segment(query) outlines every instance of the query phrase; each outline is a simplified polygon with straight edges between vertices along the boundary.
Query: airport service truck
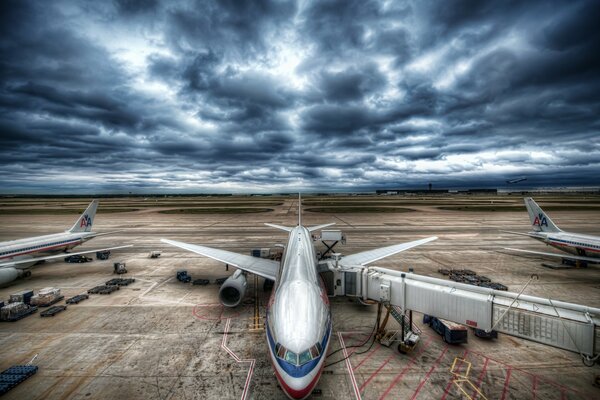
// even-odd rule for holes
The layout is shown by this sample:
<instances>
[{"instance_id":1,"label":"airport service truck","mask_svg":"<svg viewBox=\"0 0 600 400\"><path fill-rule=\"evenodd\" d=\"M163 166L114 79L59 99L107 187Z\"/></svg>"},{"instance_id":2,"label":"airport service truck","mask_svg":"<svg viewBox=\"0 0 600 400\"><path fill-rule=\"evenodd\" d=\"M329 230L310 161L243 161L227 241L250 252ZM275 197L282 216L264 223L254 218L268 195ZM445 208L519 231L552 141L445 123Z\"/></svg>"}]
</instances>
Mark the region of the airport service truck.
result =
<instances>
[{"instance_id":1,"label":"airport service truck","mask_svg":"<svg viewBox=\"0 0 600 400\"><path fill-rule=\"evenodd\" d=\"M431 316L425 314L423 318L423 323L427 324L434 329L437 333L441 335L444 341L450 344L459 344L468 342L468 331L466 327L456 323Z\"/></svg>"}]
</instances>

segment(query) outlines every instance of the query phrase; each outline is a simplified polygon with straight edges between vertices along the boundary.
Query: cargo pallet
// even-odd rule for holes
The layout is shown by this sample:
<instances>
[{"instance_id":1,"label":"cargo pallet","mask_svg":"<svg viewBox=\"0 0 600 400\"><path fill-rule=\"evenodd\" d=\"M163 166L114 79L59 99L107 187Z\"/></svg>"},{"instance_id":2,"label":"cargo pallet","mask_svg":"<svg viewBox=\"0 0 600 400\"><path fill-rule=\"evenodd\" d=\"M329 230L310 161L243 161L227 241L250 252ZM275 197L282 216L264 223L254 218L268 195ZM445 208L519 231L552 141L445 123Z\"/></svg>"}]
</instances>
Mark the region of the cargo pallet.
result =
<instances>
[{"instance_id":1,"label":"cargo pallet","mask_svg":"<svg viewBox=\"0 0 600 400\"><path fill-rule=\"evenodd\" d=\"M105 282L106 286L126 286L134 282L135 282L135 278L115 278Z\"/></svg>"},{"instance_id":2,"label":"cargo pallet","mask_svg":"<svg viewBox=\"0 0 600 400\"><path fill-rule=\"evenodd\" d=\"M64 299L64 295L62 295L47 303L37 305L39 306L37 307L48 307Z\"/></svg>"},{"instance_id":3,"label":"cargo pallet","mask_svg":"<svg viewBox=\"0 0 600 400\"><path fill-rule=\"evenodd\" d=\"M17 321L36 312L38 308L39 307L34 306L30 306L30 308L26 311L17 315L18 316L13 316L6 319L0 320L0 321L13 322Z\"/></svg>"},{"instance_id":4,"label":"cargo pallet","mask_svg":"<svg viewBox=\"0 0 600 400\"><path fill-rule=\"evenodd\" d=\"M117 290L119 290L119 286L113 285L100 285L88 290L88 293L93 294L109 294Z\"/></svg>"},{"instance_id":5,"label":"cargo pallet","mask_svg":"<svg viewBox=\"0 0 600 400\"><path fill-rule=\"evenodd\" d=\"M77 304L80 302L89 298L89 295L85 294L79 294L81 295L77 295L66 300L66 304Z\"/></svg>"},{"instance_id":6,"label":"cargo pallet","mask_svg":"<svg viewBox=\"0 0 600 400\"><path fill-rule=\"evenodd\" d=\"M67 306L54 306L40 313L40 317L52 317L57 314L67 309Z\"/></svg>"},{"instance_id":7,"label":"cargo pallet","mask_svg":"<svg viewBox=\"0 0 600 400\"><path fill-rule=\"evenodd\" d=\"M36 366L24 365L22 366L14 366L9 368L1 373L0 374L0 396L6 393L19 384L35 374L39 368Z\"/></svg>"}]
</instances>

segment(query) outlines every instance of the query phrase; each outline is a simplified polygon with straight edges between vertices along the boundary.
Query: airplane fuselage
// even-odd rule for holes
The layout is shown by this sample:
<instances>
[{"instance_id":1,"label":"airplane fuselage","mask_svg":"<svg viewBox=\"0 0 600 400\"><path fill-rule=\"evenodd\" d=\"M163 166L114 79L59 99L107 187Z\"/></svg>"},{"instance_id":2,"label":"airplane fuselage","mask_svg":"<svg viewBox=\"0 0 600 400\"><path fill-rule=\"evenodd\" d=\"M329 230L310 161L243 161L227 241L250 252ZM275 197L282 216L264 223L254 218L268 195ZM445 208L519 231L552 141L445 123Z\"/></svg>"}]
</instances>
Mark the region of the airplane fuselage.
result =
<instances>
[{"instance_id":1,"label":"airplane fuselage","mask_svg":"<svg viewBox=\"0 0 600 400\"><path fill-rule=\"evenodd\" d=\"M596 258L600 258L600 237L596 236L579 234L562 231L560 232L529 232L535 238L550 246L554 247L560 250L575 255Z\"/></svg>"},{"instance_id":2,"label":"airplane fuselage","mask_svg":"<svg viewBox=\"0 0 600 400\"><path fill-rule=\"evenodd\" d=\"M5 262L14 259L32 258L41 254L46 254L59 253L73 248L83 243L96 235L94 232L84 232L74 233L65 232L61 233L47 235L21 239L10 241L0 242L0 260ZM19 268L24 268L28 265L20 265Z\"/></svg>"},{"instance_id":3,"label":"airplane fuselage","mask_svg":"<svg viewBox=\"0 0 600 400\"><path fill-rule=\"evenodd\" d=\"M267 308L266 333L271 362L280 385L288 396L295 399L301 399L309 396L320 377L331 338L332 324L328 297L317 270L317 258L310 232L301 225L291 231L280 271Z\"/></svg>"}]
</instances>

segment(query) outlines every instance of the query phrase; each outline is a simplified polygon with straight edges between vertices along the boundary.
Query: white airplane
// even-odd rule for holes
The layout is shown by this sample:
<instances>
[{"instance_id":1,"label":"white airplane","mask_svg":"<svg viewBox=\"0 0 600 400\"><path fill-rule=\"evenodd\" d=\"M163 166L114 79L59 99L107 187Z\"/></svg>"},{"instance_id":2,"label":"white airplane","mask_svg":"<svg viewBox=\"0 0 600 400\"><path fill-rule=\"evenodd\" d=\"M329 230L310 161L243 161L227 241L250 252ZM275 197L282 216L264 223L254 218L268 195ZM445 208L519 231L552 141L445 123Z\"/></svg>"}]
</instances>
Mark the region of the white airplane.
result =
<instances>
[{"instance_id":1,"label":"white airplane","mask_svg":"<svg viewBox=\"0 0 600 400\"><path fill-rule=\"evenodd\" d=\"M41 261L65 257L65 252L95 237L113 233L109 232L100 234L91 231L99 200L93 200L87 208L70 229L60 233L15 240L0 243L0 286L9 283L20 277L28 276L32 273L28 269L35 264ZM89 250L73 253L67 255L76 255L131 247L131 245L120 246L100 249Z\"/></svg>"},{"instance_id":2,"label":"white airplane","mask_svg":"<svg viewBox=\"0 0 600 400\"><path fill-rule=\"evenodd\" d=\"M529 215L533 230L527 233L504 231L504 232L532 237L548 245L573 255L569 255L510 248L504 248L507 250L531 254L555 257L582 262L600 263L600 236L585 235L563 231L556 226L549 217L532 198L525 198L524 201Z\"/></svg>"},{"instance_id":3,"label":"white airplane","mask_svg":"<svg viewBox=\"0 0 600 400\"><path fill-rule=\"evenodd\" d=\"M265 328L270 357L277 379L287 396L294 399L303 399L310 395L320 377L329 346L332 332L332 321L327 292L317 271L317 258L311 232L333 225L333 223L310 227L302 227L301 214L301 204L299 204L298 226L292 228L273 224L265 225L289 232L289 238L281 264L275 261L247 256L228 251L163 239L161 241L239 268L221 287L219 294L222 304L228 307L236 307L243 299L246 287L246 273L252 273L276 282L267 306ZM424 239L363 252L343 257L339 262L344 265L365 265L408 249L437 239L437 236Z\"/></svg>"}]
</instances>

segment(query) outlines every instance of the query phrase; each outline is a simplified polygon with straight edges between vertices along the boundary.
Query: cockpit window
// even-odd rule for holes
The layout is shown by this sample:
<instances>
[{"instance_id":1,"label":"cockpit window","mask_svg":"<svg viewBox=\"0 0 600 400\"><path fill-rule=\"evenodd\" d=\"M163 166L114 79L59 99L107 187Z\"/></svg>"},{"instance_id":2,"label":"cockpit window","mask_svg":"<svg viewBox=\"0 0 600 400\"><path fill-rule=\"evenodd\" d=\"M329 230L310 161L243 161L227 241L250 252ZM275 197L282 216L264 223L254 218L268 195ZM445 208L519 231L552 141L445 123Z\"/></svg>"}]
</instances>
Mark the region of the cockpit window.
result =
<instances>
[{"instance_id":1,"label":"cockpit window","mask_svg":"<svg viewBox=\"0 0 600 400\"><path fill-rule=\"evenodd\" d=\"M309 349L299 354L299 365L302 365L312 360L312 357Z\"/></svg>"},{"instance_id":2,"label":"cockpit window","mask_svg":"<svg viewBox=\"0 0 600 400\"><path fill-rule=\"evenodd\" d=\"M298 354L287 349L283 346L281 344L277 343L275 347L275 352L277 357L297 366L300 366L309 362L314 359L318 358L322 351L322 347L320 343L314 345L308 349Z\"/></svg>"},{"instance_id":3,"label":"cockpit window","mask_svg":"<svg viewBox=\"0 0 600 400\"><path fill-rule=\"evenodd\" d=\"M297 355L297 354L291 351L287 350L285 354L285 361L287 361L289 363L296 365L298 364Z\"/></svg>"}]
</instances>

